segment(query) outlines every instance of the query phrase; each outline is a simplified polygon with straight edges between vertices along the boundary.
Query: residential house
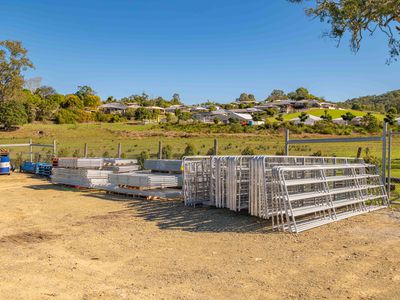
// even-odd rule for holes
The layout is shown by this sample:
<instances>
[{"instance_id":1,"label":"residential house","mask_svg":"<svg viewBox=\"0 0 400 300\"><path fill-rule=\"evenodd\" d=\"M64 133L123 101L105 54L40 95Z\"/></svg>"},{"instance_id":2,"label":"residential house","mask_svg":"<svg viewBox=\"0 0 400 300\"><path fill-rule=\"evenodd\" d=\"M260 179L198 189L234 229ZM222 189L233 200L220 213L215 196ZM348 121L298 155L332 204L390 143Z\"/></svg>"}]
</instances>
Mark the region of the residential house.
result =
<instances>
[{"instance_id":1,"label":"residential house","mask_svg":"<svg viewBox=\"0 0 400 300\"><path fill-rule=\"evenodd\" d=\"M358 116L354 118L349 122L349 123L353 125L362 125L362 121L363 117L362 116Z\"/></svg>"},{"instance_id":2,"label":"residential house","mask_svg":"<svg viewBox=\"0 0 400 300\"><path fill-rule=\"evenodd\" d=\"M319 103L321 108L324 109L328 109L333 110L337 109L337 105L332 103L326 102L323 102Z\"/></svg>"},{"instance_id":3,"label":"residential house","mask_svg":"<svg viewBox=\"0 0 400 300\"><path fill-rule=\"evenodd\" d=\"M228 114L229 118L235 119L242 123L245 123L251 125L253 121L253 119L251 115L247 113L238 113L230 111L228 111Z\"/></svg>"},{"instance_id":4,"label":"residential house","mask_svg":"<svg viewBox=\"0 0 400 300\"><path fill-rule=\"evenodd\" d=\"M194 106L190 108L190 112L196 113L197 112L208 112L209 110L208 108L200 106Z\"/></svg>"},{"instance_id":5,"label":"residential house","mask_svg":"<svg viewBox=\"0 0 400 300\"><path fill-rule=\"evenodd\" d=\"M189 110L186 106L182 105L172 105L172 106L165 108L165 112L168 113L176 113L174 112L178 109L182 112L188 112Z\"/></svg>"},{"instance_id":6,"label":"residential house","mask_svg":"<svg viewBox=\"0 0 400 300\"><path fill-rule=\"evenodd\" d=\"M306 121L305 122L301 122L299 117L294 118L289 121L293 122L297 125L301 124L308 125L315 125L315 123L322 120L322 118L316 116L310 115L308 115L308 117Z\"/></svg>"},{"instance_id":7,"label":"residential house","mask_svg":"<svg viewBox=\"0 0 400 300\"><path fill-rule=\"evenodd\" d=\"M333 123L341 125L347 125L348 121L342 119L344 118L340 117L338 118L336 118L332 120Z\"/></svg>"},{"instance_id":8,"label":"residential house","mask_svg":"<svg viewBox=\"0 0 400 300\"><path fill-rule=\"evenodd\" d=\"M125 105L121 103L117 102L110 102L112 103L107 103L100 106L99 109L105 113L110 114L121 114L125 113L125 112L128 107Z\"/></svg>"}]
</instances>

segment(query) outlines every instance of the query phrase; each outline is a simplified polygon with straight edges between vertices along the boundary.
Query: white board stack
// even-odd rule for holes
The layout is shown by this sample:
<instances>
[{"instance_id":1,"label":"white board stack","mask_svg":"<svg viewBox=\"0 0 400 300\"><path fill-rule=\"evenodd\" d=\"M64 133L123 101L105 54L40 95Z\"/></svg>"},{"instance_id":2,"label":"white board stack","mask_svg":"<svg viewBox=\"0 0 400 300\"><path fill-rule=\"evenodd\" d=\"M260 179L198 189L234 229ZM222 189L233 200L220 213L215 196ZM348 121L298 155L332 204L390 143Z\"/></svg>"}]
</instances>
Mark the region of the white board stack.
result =
<instances>
[{"instance_id":1,"label":"white board stack","mask_svg":"<svg viewBox=\"0 0 400 300\"><path fill-rule=\"evenodd\" d=\"M53 168L52 173L51 180L53 184L61 184L89 188L104 186L108 184L108 177L113 171L97 170L84 169L62 168Z\"/></svg>"},{"instance_id":2,"label":"white board stack","mask_svg":"<svg viewBox=\"0 0 400 300\"><path fill-rule=\"evenodd\" d=\"M180 182L181 175L177 174L154 173L150 172L134 172L136 173L120 174L109 174L109 182L114 185L119 186L124 186L128 187L148 189L157 188L178 187Z\"/></svg>"},{"instance_id":3,"label":"white board stack","mask_svg":"<svg viewBox=\"0 0 400 300\"><path fill-rule=\"evenodd\" d=\"M176 172L181 173L182 171L182 160L178 160L158 159L148 159L144 161L144 169L149 170L163 172Z\"/></svg>"},{"instance_id":4,"label":"white board stack","mask_svg":"<svg viewBox=\"0 0 400 300\"><path fill-rule=\"evenodd\" d=\"M71 168L75 169L79 168L92 169L99 169L103 167L104 162L102 158L59 158L58 161L58 167L63 168Z\"/></svg>"}]
</instances>

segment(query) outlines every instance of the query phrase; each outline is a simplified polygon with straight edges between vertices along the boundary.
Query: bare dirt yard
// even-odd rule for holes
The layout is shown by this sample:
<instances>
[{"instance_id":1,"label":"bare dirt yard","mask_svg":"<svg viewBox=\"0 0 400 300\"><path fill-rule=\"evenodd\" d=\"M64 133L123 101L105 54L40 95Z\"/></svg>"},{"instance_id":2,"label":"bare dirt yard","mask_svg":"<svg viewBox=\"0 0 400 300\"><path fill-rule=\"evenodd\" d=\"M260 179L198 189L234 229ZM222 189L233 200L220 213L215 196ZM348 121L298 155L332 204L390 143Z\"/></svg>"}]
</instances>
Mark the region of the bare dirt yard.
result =
<instances>
[{"instance_id":1,"label":"bare dirt yard","mask_svg":"<svg viewBox=\"0 0 400 300\"><path fill-rule=\"evenodd\" d=\"M400 299L400 212L388 209L357 217L296 235L269 232L268 223L245 215L238 215L221 209L189 208L178 202L134 200L99 192L77 190L51 185L47 181L21 174L0 177L0 299L246 299Z\"/></svg>"}]
</instances>

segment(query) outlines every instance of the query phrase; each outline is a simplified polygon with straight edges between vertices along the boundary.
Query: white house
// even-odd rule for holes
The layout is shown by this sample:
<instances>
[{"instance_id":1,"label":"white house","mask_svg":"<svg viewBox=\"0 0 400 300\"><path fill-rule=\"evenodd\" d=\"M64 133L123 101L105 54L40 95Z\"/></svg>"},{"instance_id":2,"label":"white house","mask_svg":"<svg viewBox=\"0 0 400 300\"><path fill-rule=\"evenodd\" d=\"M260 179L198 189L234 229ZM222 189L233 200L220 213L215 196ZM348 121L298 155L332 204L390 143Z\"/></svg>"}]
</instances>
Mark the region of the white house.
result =
<instances>
[{"instance_id":1,"label":"white house","mask_svg":"<svg viewBox=\"0 0 400 300\"><path fill-rule=\"evenodd\" d=\"M400 125L400 118L399 116L396 120L398 125Z\"/></svg>"},{"instance_id":2,"label":"white house","mask_svg":"<svg viewBox=\"0 0 400 300\"><path fill-rule=\"evenodd\" d=\"M341 117L337 118L336 118L332 120L333 123L341 125L347 125L347 121L343 120L343 118Z\"/></svg>"},{"instance_id":3,"label":"white house","mask_svg":"<svg viewBox=\"0 0 400 300\"><path fill-rule=\"evenodd\" d=\"M354 118L350 121L350 124L357 125L361 125L362 123L363 116L362 118L362 116L358 116Z\"/></svg>"},{"instance_id":4,"label":"white house","mask_svg":"<svg viewBox=\"0 0 400 300\"><path fill-rule=\"evenodd\" d=\"M252 122L253 120L252 116L250 114L246 113L238 113L230 111L228 111L228 116L231 118L236 119L242 122Z\"/></svg>"},{"instance_id":5,"label":"white house","mask_svg":"<svg viewBox=\"0 0 400 300\"><path fill-rule=\"evenodd\" d=\"M125 105L121 103L117 102L113 102L111 103L107 103L100 106L99 109L105 112L105 113L116 114L121 114L125 112L128 107Z\"/></svg>"},{"instance_id":6,"label":"white house","mask_svg":"<svg viewBox=\"0 0 400 300\"><path fill-rule=\"evenodd\" d=\"M293 122L297 125L300 124L311 125L311 126L315 124L317 121L321 121L323 119L321 118L316 116L310 115L308 115L308 117L306 121L305 122L301 122L299 117L294 118L289 121Z\"/></svg>"}]
</instances>

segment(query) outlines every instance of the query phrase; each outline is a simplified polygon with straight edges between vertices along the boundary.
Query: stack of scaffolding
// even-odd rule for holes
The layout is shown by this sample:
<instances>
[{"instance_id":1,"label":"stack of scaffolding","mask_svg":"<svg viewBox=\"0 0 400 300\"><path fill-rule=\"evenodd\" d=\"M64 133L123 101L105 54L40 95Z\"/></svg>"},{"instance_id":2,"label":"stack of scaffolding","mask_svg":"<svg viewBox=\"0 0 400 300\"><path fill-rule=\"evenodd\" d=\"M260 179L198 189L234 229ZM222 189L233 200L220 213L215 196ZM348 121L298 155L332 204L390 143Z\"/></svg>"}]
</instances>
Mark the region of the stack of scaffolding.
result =
<instances>
[{"instance_id":1,"label":"stack of scaffolding","mask_svg":"<svg viewBox=\"0 0 400 300\"><path fill-rule=\"evenodd\" d=\"M58 167L63 168L68 168L75 169L79 168L92 169L99 169L103 167L103 159L101 158L59 158L58 161Z\"/></svg>"},{"instance_id":2,"label":"stack of scaffolding","mask_svg":"<svg viewBox=\"0 0 400 300\"><path fill-rule=\"evenodd\" d=\"M53 183L74 186L92 188L100 188L109 184L108 180L108 176L113 173L118 173L135 171L139 169L139 167L136 160L111 159L95 158L59 158L53 169L51 178Z\"/></svg>"},{"instance_id":3,"label":"stack of scaffolding","mask_svg":"<svg viewBox=\"0 0 400 300\"><path fill-rule=\"evenodd\" d=\"M272 203L273 208L272 213L273 226L277 229L299 232L329 223L346 218L382 208L389 204L385 189L381 182L379 172L375 166L366 164L342 164L328 166L324 165L306 166L274 167L272 172L274 184Z\"/></svg>"},{"instance_id":4,"label":"stack of scaffolding","mask_svg":"<svg viewBox=\"0 0 400 300\"><path fill-rule=\"evenodd\" d=\"M181 161L169 160L145 160L144 165L148 170L135 172L124 174L109 174L109 184L105 189L105 190L116 193L149 198L155 197L160 198L177 198L181 196L181 190L176 189L181 187L183 182L182 175L180 170L182 163Z\"/></svg>"},{"instance_id":5,"label":"stack of scaffolding","mask_svg":"<svg viewBox=\"0 0 400 300\"><path fill-rule=\"evenodd\" d=\"M227 208L234 211L246 210L252 215L266 219L274 218L274 228L295 231L300 231L291 223L283 223L282 218L291 215L285 208L286 202L278 196L276 191L281 188L281 183L275 175L275 168L291 167L300 168L316 168L320 171L326 167L331 166L352 165L364 166L363 170L358 168L355 172L363 172L373 176L363 179L368 191L380 190L379 196L376 200L380 200L379 208L387 204L387 199L384 187L380 181L379 171L371 166L363 164L363 160L350 158L322 157L266 156L213 156L211 157L189 157L184 159L183 163L184 175L183 192L185 204L195 206L199 204L215 206L221 208ZM308 179L311 183L315 178L307 178L306 170L299 170L296 174L301 178ZM301 194L309 192L301 185L298 190ZM342 172L337 169L328 169L335 174ZM352 181L344 180L344 185ZM281 223L277 221L277 216L281 218ZM350 194L341 197L351 198ZM360 183L353 180L353 185ZM335 186L339 186L338 182L334 182ZM371 179L375 180L372 185Z\"/></svg>"},{"instance_id":6,"label":"stack of scaffolding","mask_svg":"<svg viewBox=\"0 0 400 300\"><path fill-rule=\"evenodd\" d=\"M108 177L113 171L98 170L94 170L85 168L53 168L52 171L51 181L55 184L62 184L72 186L91 188L97 188L100 186L104 186L108 184Z\"/></svg>"},{"instance_id":7,"label":"stack of scaffolding","mask_svg":"<svg viewBox=\"0 0 400 300\"><path fill-rule=\"evenodd\" d=\"M114 173L128 173L140 170L140 165L139 165L137 160L135 159L126 159L110 158L106 158L104 159L103 168L105 170L109 170L113 172Z\"/></svg>"},{"instance_id":8,"label":"stack of scaffolding","mask_svg":"<svg viewBox=\"0 0 400 300\"><path fill-rule=\"evenodd\" d=\"M160 173L144 172L134 172L136 173L122 174L109 174L109 183L122 187L128 187L142 189L153 189L157 188L178 187L179 183L179 179L177 175L171 174Z\"/></svg>"},{"instance_id":9,"label":"stack of scaffolding","mask_svg":"<svg viewBox=\"0 0 400 300\"><path fill-rule=\"evenodd\" d=\"M182 160L177 160L157 159L149 159L144 161L144 169L160 172L181 173L182 171Z\"/></svg>"}]
</instances>

